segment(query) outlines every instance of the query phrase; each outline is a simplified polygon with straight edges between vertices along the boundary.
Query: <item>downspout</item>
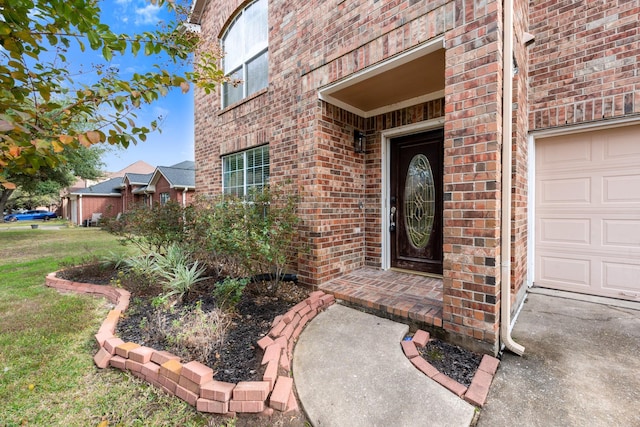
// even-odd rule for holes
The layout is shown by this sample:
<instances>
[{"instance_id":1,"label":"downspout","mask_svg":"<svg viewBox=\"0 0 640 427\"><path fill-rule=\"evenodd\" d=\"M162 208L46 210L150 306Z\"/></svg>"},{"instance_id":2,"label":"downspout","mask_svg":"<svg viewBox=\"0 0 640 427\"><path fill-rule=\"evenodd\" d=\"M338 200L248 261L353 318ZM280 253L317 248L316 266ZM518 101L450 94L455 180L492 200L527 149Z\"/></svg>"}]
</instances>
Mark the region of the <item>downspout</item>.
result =
<instances>
[{"instance_id":1,"label":"downspout","mask_svg":"<svg viewBox=\"0 0 640 427\"><path fill-rule=\"evenodd\" d=\"M524 347L514 342L511 336L510 326L511 322L511 268L510 264L511 258L511 207L512 199L511 195L512 181L512 129L513 55L513 0L504 0L504 22L503 31L504 35L503 48L503 101L502 110L503 114L502 139L502 173L501 240L501 307L500 334L501 340L507 349L518 355L523 355Z\"/></svg>"},{"instance_id":2,"label":"downspout","mask_svg":"<svg viewBox=\"0 0 640 427\"><path fill-rule=\"evenodd\" d=\"M186 207L186 199L187 189L186 186L183 190L182 195L182 207Z\"/></svg>"}]
</instances>

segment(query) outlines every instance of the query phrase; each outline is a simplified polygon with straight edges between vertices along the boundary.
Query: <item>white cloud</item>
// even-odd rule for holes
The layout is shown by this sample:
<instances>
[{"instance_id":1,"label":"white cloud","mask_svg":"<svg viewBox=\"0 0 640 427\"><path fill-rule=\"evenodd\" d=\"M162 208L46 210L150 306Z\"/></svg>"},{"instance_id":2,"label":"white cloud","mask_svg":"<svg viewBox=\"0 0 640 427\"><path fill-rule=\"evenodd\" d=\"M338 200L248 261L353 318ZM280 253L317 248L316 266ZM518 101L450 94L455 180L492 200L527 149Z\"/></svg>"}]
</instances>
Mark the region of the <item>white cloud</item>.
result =
<instances>
[{"instance_id":1,"label":"white cloud","mask_svg":"<svg viewBox=\"0 0 640 427\"><path fill-rule=\"evenodd\" d=\"M149 4L142 8L136 8L135 13L136 13L135 24L139 25L152 24L157 24L159 20L160 20L158 16L161 10L161 7L151 4Z\"/></svg>"}]
</instances>

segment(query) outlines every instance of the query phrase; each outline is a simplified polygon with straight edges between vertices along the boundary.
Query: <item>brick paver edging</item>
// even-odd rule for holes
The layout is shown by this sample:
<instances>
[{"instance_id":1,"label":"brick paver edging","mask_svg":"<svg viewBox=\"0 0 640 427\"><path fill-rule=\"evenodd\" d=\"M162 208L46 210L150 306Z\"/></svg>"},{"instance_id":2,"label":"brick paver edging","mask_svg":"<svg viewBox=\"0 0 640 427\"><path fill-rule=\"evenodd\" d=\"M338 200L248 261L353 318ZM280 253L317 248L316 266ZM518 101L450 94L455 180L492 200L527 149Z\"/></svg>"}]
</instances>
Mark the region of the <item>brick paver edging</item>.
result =
<instances>
[{"instance_id":1,"label":"brick paver edging","mask_svg":"<svg viewBox=\"0 0 640 427\"><path fill-rule=\"evenodd\" d=\"M478 407L482 407L486 400L490 386L499 364L499 359L488 355L484 355L478 368L472 380L471 384L468 388L439 371L419 355L417 348L425 346L430 339L430 333L419 329L414 335L411 340L402 341L401 344L403 351L410 361L415 366L426 375L442 385L458 396L463 398L468 402Z\"/></svg>"},{"instance_id":2,"label":"brick paver edging","mask_svg":"<svg viewBox=\"0 0 640 427\"><path fill-rule=\"evenodd\" d=\"M109 366L128 371L135 376L195 406L197 411L232 415L237 412L270 414L274 410L286 412L299 410L293 391L293 379L289 377L294 344L307 323L323 310L335 302L334 296L320 291L311 292L308 298L294 306L286 313L275 318L268 334L256 343L265 352L261 364L266 366L262 381L247 381L236 384L213 380L213 369L196 361L182 363L179 357L165 351L160 351L131 342L125 342L114 335L120 314L129 306L130 292L104 285L95 285L69 281L56 277L56 272L46 276L46 285L61 290L103 296L117 306L108 313L95 337L100 348L93 358L97 367L104 368ZM280 370L286 371L287 375L279 375Z\"/></svg>"}]
</instances>

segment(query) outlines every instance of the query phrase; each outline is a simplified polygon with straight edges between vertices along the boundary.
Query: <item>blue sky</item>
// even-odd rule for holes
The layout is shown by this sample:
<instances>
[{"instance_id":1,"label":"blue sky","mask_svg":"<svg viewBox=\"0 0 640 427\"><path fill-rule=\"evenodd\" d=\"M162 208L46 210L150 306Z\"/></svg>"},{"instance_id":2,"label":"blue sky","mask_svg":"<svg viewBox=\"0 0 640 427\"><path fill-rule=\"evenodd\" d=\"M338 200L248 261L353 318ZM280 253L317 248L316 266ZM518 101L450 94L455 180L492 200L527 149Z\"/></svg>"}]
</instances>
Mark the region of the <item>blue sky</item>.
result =
<instances>
[{"instance_id":1,"label":"blue sky","mask_svg":"<svg viewBox=\"0 0 640 427\"><path fill-rule=\"evenodd\" d=\"M173 90L165 97L137 112L137 124L147 124L158 117L162 117L162 131L149 134L147 140L136 145L131 145L126 149L113 149L103 157L106 170L114 173L139 160L144 161L154 166L168 166L187 160L194 160L193 99L193 89L186 94L181 93L180 90ZM166 10L153 5L147 0L101 0L102 21L109 25L114 32L127 33L151 31L162 21L171 20L171 16ZM119 69L122 78L133 73L151 71L153 64L158 61L141 55L134 57L113 57L111 64ZM99 56L98 52L88 50L84 54ZM85 57L81 60L89 62L90 58Z\"/></svg>"}]
</instances>

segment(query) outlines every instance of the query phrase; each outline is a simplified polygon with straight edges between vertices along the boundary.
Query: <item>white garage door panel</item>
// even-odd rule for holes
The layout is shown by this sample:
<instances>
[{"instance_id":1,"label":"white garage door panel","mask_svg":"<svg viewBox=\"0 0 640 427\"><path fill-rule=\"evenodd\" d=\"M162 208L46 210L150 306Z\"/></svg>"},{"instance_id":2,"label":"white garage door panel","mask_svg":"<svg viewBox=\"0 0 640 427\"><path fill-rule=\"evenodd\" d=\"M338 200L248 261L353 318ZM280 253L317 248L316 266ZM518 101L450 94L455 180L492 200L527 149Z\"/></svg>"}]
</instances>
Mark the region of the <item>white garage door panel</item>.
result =
<instances>
[{"instance_id":1,"label":"white garage door panel","mask_svg":"<svg viewBox=\"0 0 640 427\"><path fill-rule=\"evenodd\" d=\"M566 179L558 178L541 181L538 188L540 192L540 205L563 204L587 204L590 202L591 190L591 177L580 177L571 179L565 178Z\"/></svg>"},{"instance_id":2,"label":"white garage door panel","mask_svg":"<svg viewBox=\"0 0 640 427\"><path fill-rule=\"evenodd\" d=\"M626 175L624 176L611 176L603 178L603 186L604 188L603 203L640 203L640 175Z\"/></svg>"},{"instance_id":3,"label":"white garage door panel","mask_svg":"<svg viewBox=\"0 0 640 427\"><path fill-rule=\"evenodd\" d=\"M535 239L535 285L551 288L640 301L640 124L611 129L536 140Z\"/></svg>"},{"instance_id":4,"label":"white garage door panel","mask_svg":"<svg viewBox=\"0 0 640 427\"><path fill-rule=\"evenodd\" d=\"M633 143L629 143L630 138L638 137L637 133L640 126L633 126L629 127L623 127L616 129L610 129L605 131L593 132L603 141L604 149L604 159L618 161L636 161L640 160L640 145L637 140ZM632 133L636 132L635 137Z\"/></svg>"},{"instance_id":5,"label":"white garage door panel","mask_svg":"<svg viewBox=\"0 0 640 427\"><path fill-rule=\"evenodd\" d=\"M540 242L550 244L567 244L590 245L590 233L591 227L589 218L540 218L539 222L540 232Z\"/></svg>"},{"instance_id":6,"label":"white garage door panel","mask_svg":"<svg viewBox=\"0 0 640 427\"><path fill-rule=\"evenodd\" d=\"M590 144L585 144L585 135L570 135L565 137L562 146L556 147L553 151L541 152L536 153L537 160L540 160L540 167L543 169L556 170L559 164L563 167L581 167L590 163L592 157Z\"/></svg>"},{"instance_id":7,"label":"white garage door panel","mask_svg":"<svg viewBox=\"0 0 640 427\"><path fill-rule=\"evenodd\" d=\"M640 266L636 264L630 263L626 264L617 262L603 262L603 290L619 293L630 293L637 292L637 287L633 287L633 282L638 283L640 280Z\"/></svg>"},{"instance_id":8,"label":"white garage door panel","mask_svg":"<svg viewBox=\"0 0 640 427\"><path fill-rule=\"evenodd\" d=\"M589 259L578 259L577 257L567 258L563 258L561 253L556 256L551 255L540 257L539 268L539 278L547 282L559 283L573 287L576 287L583 291L588 290L591 279L590 280L591 263Z\"/></svg>"},{"instance_id":9,"label":"white garage door panel","mask_svg":"<svg viewBox=\"0 0 640 427\"><path fill-rule=\"evenodd\" d=\"M603 235L602 246L618 248L624 247L637 250L637 256L640 256L640 220L618 220L612 219L603 221Z\"/></svg>"}]
</instances>

